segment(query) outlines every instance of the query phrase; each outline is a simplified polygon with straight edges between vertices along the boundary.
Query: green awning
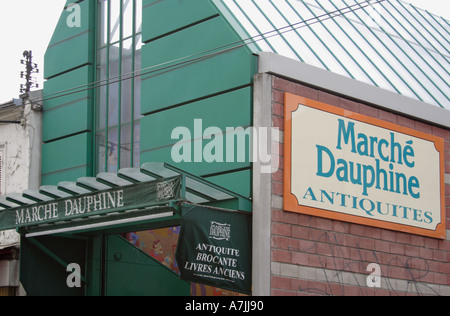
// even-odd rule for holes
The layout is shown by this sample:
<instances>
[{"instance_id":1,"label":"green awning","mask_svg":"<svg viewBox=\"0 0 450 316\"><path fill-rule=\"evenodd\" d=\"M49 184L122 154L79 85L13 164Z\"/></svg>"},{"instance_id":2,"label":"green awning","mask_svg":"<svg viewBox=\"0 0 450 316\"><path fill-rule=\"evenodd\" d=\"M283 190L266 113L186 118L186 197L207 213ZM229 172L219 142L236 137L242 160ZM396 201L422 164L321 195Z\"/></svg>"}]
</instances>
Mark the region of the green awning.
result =
<instances>
[{"instance_id":1,"label":"green awning","mask_svg":"<svg viewBox=\"0 0 450 316\"><path fill-rule=\"evenodd\" d=\"M55 186L41 186L39 191L27 190L20 194L10 194L0 199L0 230L17 229L23 234L29 236L103 228L118 225L130 224L160 218L170 218L174 216L179 216L179 206L185 202L207 205L218 205L224 203L234 209L244 211L251 211L251 201L247 198L216 185L204 179L188 173L168 164L162 163L146 163L139 168L130 168L122 169L117 173L101 173L94 177L83 177L74 182L62 182Z\"/></svg>"}]
</instances>

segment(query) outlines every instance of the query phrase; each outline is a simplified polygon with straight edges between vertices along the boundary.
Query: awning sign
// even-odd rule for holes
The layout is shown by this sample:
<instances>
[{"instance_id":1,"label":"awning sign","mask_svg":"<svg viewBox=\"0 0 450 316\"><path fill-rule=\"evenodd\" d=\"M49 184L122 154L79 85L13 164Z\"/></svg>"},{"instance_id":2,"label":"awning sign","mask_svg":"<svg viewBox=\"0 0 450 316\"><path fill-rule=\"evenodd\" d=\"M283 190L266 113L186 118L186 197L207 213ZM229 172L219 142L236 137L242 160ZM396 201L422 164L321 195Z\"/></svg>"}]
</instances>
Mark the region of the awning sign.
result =
<instances>
[{"instance_id":1,"label":"awning sign","mask_svg":"<svg viewBox=\"0 0 450 316\"><path fill-rule=\"evenodd\" d=\"M251 215L249 214L221 210L199 206L185 205L183 209L183 218L176 256L177 263L180 269L182 279L186 281L203 284L248 294L251 293L252 278L251 273L251 240L252 232Z\"/></svg>"},{"instance_id":2,"label":"awning sign","mask_svg":"<svg viewBox=\"0 0 450 316\"><path fill-rule=\"evenodd\" d=\"M111 189L57 200L0 211L0 230L34 226L79 218L83 218L110 213L154 206L164 204L168 201L178 199L180 195L180 189L181 177L176 177L151 182L141 183Z\"/></svg>"},{"instance_id":3,"label":"awning sign","mask_svg":"<svg viewBox=\"0 0 450 316\"><path fill-rule=\"evenodd\" d=\"M377 119L297 96L286 94L285 131L284 206L285 210L428 236L438 238L445 238L444 143L441 138Z\"/></svg>"}]
</instances>

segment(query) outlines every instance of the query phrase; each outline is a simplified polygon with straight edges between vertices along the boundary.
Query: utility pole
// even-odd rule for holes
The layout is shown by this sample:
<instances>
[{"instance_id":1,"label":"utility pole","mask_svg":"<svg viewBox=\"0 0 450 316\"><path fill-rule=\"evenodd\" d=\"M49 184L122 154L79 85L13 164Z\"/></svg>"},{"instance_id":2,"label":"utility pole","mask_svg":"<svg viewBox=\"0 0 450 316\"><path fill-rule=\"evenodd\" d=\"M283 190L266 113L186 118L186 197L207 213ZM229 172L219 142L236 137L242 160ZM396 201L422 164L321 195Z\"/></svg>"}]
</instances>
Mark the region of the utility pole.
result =
<instances>
[{"instance_id":1,"label":"utility pole","mask_svg":"<svg viewBox=\"0 0 450 316\"><path fill-rule=\"evenodd\" d=\"M25 85L23 84L20 85L20 92L21 94L25 93L29 93L31 90L31 88L39 88L38 82L37 84L35 80L35 78L31 76L34 74L39 73L38 65L37 64L32 62L32 52L31 50L29 51L24 51L22 56L26 59L22 59L20 62L26 66L26 72L22 71L21 74L21 78L24 78L26 81Z\"/></svg>"}]
</instances>

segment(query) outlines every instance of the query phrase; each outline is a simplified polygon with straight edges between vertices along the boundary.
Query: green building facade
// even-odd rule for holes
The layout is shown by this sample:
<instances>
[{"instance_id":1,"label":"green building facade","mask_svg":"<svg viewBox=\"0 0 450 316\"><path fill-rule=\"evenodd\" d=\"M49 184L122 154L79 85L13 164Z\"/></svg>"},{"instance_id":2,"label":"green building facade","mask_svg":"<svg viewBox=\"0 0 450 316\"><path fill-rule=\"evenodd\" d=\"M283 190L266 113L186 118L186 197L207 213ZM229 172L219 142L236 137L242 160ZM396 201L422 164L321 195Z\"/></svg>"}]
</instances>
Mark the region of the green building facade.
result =
<instances>
[{"instance_id":1,"label":"green building facade","mask_svg":"<svg viewBox=\"0 0 450 316\"><path fill-rule=\"evenodd\" d=\"M181 140L181 136L171 135L176 127L187 127L192 137L189 141L192 147L190 163L186 153L179 167L248 197L251 193L249 157L242 162L237 156L226 159L226 152L213 163L194 157L194 146L204 146L206 142L195 138L194 119L202 119L202 134L209 127L219 127L224 133L227 128L252 126L252 83L256 68L257 59L246 45L242 45L239 36L212 1L125 1L121 4L107 1L78 1L81 14L81 27L70 27L67 23L75 13L70 7L62 14L45 56L44 119L42 184L54 185L61 181L74 181L80 177L93 176L101 172L116 172L121 168L136 167L145 162L172 162L171 152L174 144Z\"/></svg>"},{"instance_id":2,"label":"green building facade","mask_svg":"<svg viewBox=\"0 0 450 316\"><path fill-rule=\"evenodd\" d=\"M42 186L64 188L70 182L80 185L81 179L92 179L101 174L117 174L120 170L139 169L147 163L167 163L250 200L252 171L249 153L250 140L244 129L252 125L252 84L257 65L257 58L249 47L241 44L241 38L213 1L159 1L123 0L101 1L86 0L67 2L48 47L45 57L42 162ZM203 285L192 286L180 279L178 275L150 256L142 256L142 250L130 245L124 237L130 231L179 227L182 219L174 217L161 221L151 221L143 225L127 226L112 230L102 229L75 237L48 236L29 238L23 242L22 262L36 262L43 271L58 270L47 284L33 275L34 268L26 264L22 264L22 278L29 295L53 294L82 295L167 295L212 294L212 287L206 293ZM61 269L61 263L80 262L84 280L81 288L68 288L62 280L68 273ZM226 130L238 128L237 132L232 132L234 156L226 156ZM133 269L114 258L119 253L135 264ZM204 146L216 138L224 147L211 149ZM244 154L236 149L239 137L247 142ZM225 202L213 205L238 209L233 203ZM80 191L78 186L78 194L88 192L93 187L86 187ZM239 209L251 212L251 206ZM184 133L176 133L178 127Z\"/></svg>"}]
</instances>

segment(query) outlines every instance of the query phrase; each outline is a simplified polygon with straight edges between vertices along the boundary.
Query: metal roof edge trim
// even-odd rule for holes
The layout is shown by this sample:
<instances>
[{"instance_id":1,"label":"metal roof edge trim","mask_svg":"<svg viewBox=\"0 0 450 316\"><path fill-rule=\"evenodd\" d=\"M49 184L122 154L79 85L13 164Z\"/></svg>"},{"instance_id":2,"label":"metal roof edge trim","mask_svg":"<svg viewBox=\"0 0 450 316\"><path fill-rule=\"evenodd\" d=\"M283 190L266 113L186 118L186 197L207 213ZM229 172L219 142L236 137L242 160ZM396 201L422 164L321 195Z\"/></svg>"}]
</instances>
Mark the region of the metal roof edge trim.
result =
<instances>
[{"instance_id":1,"label":"metal roof edge trim","mask_svg":"<svg viewBox=\"0 0 450 316\"><path fill-rule=\"evenodd\" d=\"M450 111L430 104L426 103L380 88L319 68L301 62L293 59L269 52L259 52L258 72L277 75L343 95L355 99L372 104L384 109L397 112L439 126L450 129Z\"/></svg>"}]
</instances>

